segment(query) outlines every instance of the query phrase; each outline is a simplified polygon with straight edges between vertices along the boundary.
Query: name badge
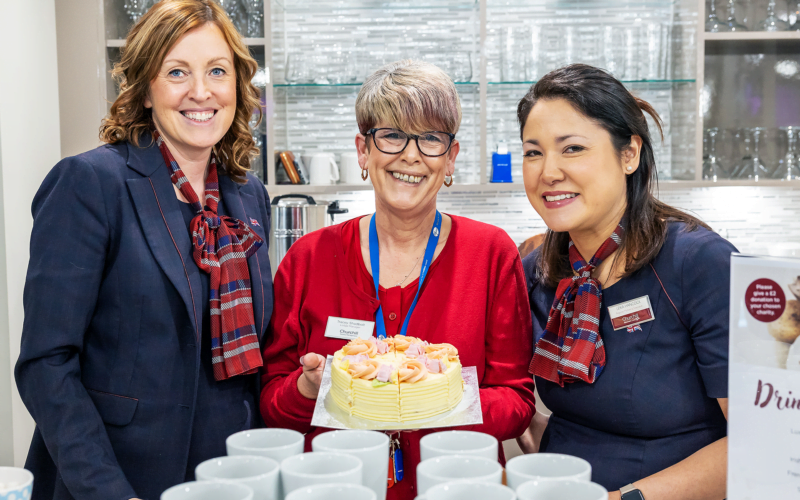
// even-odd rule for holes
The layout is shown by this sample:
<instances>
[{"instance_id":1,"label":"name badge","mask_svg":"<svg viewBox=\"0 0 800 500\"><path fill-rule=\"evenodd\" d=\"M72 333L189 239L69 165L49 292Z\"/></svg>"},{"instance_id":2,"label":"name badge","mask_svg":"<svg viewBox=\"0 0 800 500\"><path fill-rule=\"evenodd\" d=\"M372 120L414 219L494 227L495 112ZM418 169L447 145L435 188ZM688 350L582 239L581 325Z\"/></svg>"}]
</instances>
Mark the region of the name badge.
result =
<instances>
[{"instance_id":1,"label":"name badge","mask_svg":"<svg viewBox=\"0 0 800 500\"><path fill-rule=\"evenodd\" d=\"M630 327L654 320L654 313L648 295L608 307L610 317L614 330Z\"/></svg>"},{"instance_id":2,"label":"name badge","mask_svg":"<svg viewBox=\"0 0 800 500\"><path fill-rule=\"evenodd\" d=\"M372 337L375 325L375 322L335 317L329 317L324 337L348 340L352 340L357 338L366 339Z\"/></svg>"}]
</instances>

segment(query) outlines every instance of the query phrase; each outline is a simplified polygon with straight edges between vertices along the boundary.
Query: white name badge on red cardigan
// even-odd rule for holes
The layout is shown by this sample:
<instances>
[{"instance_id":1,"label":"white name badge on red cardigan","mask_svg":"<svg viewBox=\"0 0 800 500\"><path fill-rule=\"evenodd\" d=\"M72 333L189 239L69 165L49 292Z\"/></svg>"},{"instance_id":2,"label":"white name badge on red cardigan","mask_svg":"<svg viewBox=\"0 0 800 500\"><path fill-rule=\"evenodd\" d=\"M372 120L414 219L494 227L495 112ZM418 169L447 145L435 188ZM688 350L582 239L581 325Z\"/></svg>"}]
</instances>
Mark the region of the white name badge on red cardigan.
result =
<instances>
[{"instance_id":1,"label":"white name badge on red cardigan","mask_svg":"<svg viewBox=\"0 0 800 500\"><path fill-rule=\"evenodd\" d=\"M614 330L632 327L655 319L653 310L648 295L608 307L609 314Z\"/></svg>"},{"instance_id":2,"label":"white name badge on red cardigan","mask_svg":"<svg viewBox=\"0 0 800 500\"><path fill-rule=\"evenodd\" d=\"M367 321L335 317L329 317L324 337L348 340L352 340L358 338L367 339L373 336L375 323L371 321Z\"/></svg>"}]
</instances>

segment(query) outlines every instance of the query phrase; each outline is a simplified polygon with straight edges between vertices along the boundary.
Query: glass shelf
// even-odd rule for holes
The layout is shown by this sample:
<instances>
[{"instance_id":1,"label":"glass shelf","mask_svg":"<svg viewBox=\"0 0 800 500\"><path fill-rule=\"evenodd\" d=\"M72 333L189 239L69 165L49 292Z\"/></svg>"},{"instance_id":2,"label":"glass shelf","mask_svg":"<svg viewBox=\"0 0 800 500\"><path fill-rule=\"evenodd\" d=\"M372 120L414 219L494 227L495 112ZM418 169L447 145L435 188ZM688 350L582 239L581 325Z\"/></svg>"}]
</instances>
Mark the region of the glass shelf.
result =
<instances>
[{"instance_id":1,"label":"glass shelf","mask_svg":"<svg viewBox=\"0 0 800 500\"><path fill-rule=\"evenodd\" d=\"M389 12L406 11L470 10L477 9L479 5L479 0L447 0L434 3L426 0L389 1L385 0L363 0L355 2L350 0L318 0L311 2L304 0L275 0L274 5L285 12L309 12L332 11L373 10L380 10Z\"/></svg>"},{"instance_id":2,"label":"glass shelf","mask_svg":"<svg viewBox=\"0 0 800 500\"><path fill-rule=\"evenodd\" d=\"M620 80L624 84L663 84L686 83L695 83L696 79L671 79L669 80ZM522 81L518 82L488 82L488 85L492 86L513 85L532 85L536 83L536 81Z\"/></svg>"},{"instance_id":3,"label":"glass shelf","mask_svg":"<svg viewBox=\"0 0 800 500\"><path fill-rule=\"evenodd\" d=\"M273 87L278 88L294 88L317 87L325 88L328 87L359 87L364 83L359 82L357 83L327 84L304 83L290 84L274 84ZM477 86L480 84L477 82L453 82L458 86Z\"/></svg>"},{"instance_id":4,"label":"glass shelf","mask_svg":"<svg viewBox=\"0 0 800 500\"><path fill-rule=\"evenodd\" d=\"M106 46L110 48L119 48L124 47L125 43L125 39L106 39ZM247 46L261 46L265 45L265 38L244 38L244 41Z\"/></svg>"}]
</instances>

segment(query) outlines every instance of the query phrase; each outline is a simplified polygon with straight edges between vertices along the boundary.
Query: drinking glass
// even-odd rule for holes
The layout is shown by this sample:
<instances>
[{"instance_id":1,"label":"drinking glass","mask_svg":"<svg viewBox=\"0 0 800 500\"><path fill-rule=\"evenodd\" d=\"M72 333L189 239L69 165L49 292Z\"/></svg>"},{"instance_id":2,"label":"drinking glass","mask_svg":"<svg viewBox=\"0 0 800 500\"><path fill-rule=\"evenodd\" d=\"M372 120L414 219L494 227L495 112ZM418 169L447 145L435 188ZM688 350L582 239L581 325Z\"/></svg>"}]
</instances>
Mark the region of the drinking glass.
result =
<instances>
[{"instance_id":1,"label":"drinking glass","mask_svg":"<svg viewBox=\"0 0 800 500\"><path fill-rule=\"evenodd\" d=\"M640 31L638 26L628 26L624 28L624 34L625 38L624 45L625 50L623 80L630 81L635 81L639 79L639 66L640 54L639 49Z\"/></svg>"},{"instance_id":2,"label":"drinking glass","mask_svg":"<svg viewBox=\"0 0 800 500\"><path fill-rule=\"evenodd\" d=\"M756 30L761 31L782 31L787 30L789 26L788 23L778 18L775 13L776 5L776 0L770 0L768 4L767 13L767 17L757 25Z\"/></svg>"},{"instance_id":3,"label":"drinking glass","mask_svg":"<svg viewBox=\"0 0 800 500\"><path fill-rule=\"evenodd\" d=\"M469 82L472 78L472 70L470 56L469 52L457 52L453 54L452 69L453 80L456 82Z\"/></svg>"},{"instance_id":4,"label":"drinking glass","mask_svg":"<svg viewBox=\"0 0 800 500\"><path fill-rule=\"evenodd\" d=\"M729 31L728 25L721 20L717 15L716 9L715 0L710 0L709 13L707 20L705 24L705 31L714 33L718 32L725 32Z\"/></svg>"},{"instance_id":5,"label":"drinking glass","mask_svg":"<svg viewBox=\"0 0 800 500\"><path fill-rule=\"evenodd\" d=\"M153 0L125 0L123 7L126 14L132 19L134 26L139 20L148 10L153 5Z\"/></svg>"},{"instance_id":6,"label":"drinking glass","mask_svg":"<svg viewBox=\"0 0 800 500\"><path fill-rule=\"evenodd\" d=\"M582 26L578 27L579 58L582 63L588 64L594 66L601 66L603 58L603 47L602 42L603 34L603 30L601 26L593 26Z\"/></svg>"},{"instance_id":7,"label":"drinking glass","mask_svg":"<svg viewBox=\"0 0 800 500\"><path fill-rule=\"evenodd\" d=\"M287 60L285 68L285 81L290 84L307 83L311 81L310 71L304 54L300 52L293 52L287 55Z\"/></svg>"},{"instance_id":8,"label":"drinking glass","mask_svg":"<svg viewBox=\"0 0 800 500\"><path fill-rule=\"evenodd\" d=\"M747 27L742 24L738 23L736 19L735 4L735 0L728 0L728 17L726 23L728 31L735 32L748 31Z\"/></svg>"},{"instance_id":9,"label":"drinking glass","mask_svg":"<svg viewBox=\"0 0 800 500\"><path fill-rule=\"evenodd\" d=\"M264 11L263 0L241 0L247 14L247 36L255 38L262 37L264 36L263 15Z\"/></svg>"},{"instance_id":10,"label":"drinking glass","mask_svg":"<svg viewBox=\"0 0 800 500\"><path fill-rule=\"evenodd\" d=\"M562 55L564 52L564 38L561 26L551 25L545 25L541 27L539 48L542 55L542 60L543 66L540 73L545 74L564 65Z\"/></svg>"},{"instance_id":11,"label":"drinking glass","mask_svg":"<svg viewBox=\"0 0 800 500\"><path fill-rule=\"evenodd\" d=\"M764 178L768 178L770 173L760 156L760 145L766 130L763 126L750 129L750 135L752 138L752 157L748 159L743 157L742 169L739 174L739 178L745 178L750 180L757 181Z\"/></svg>"},{"instance_id":12,"label":"drinking glass","mask_svg":"<svg viewBox=\"0 0 800 500\"><path fill-rule=\"evenodd\" d=\"M751 143L752 145L750 130L746 128L742 128L737 131L734 137L734 141L738 146L741 156L732 173L730 178L737 179L747 178L748 169L752 170L752 150Z\"/></svg>"},{"instance_id":13,"label":"drinking glass","mask_svg":"<svg viewBox=\"0 0 800 500\"><path fill-rule=\"evenodd\" d=\"M643 60L639 78L645 80L657 80L663 77L661 61L662 47L662 28L661 24L652 22L642 26L641 34L646 52L646 56Z\"/></svg>"},{"instance_id":14,"label":"drinking glass","mask_svg":"<svg viewBox=\"0 0 800 500\"><path fill-rule=\"evenodd\" d=\"M715 127L706 130L708 138L708 156L704 159L703 168L703 179L715 182L723 177L723 170L718 159L716 149L716 140L719 133L719 129Z\"/></svg>"},{"instance_id":15,"label":"drinking glass","mask_svg":"<svg viewBox=\"0 0 800 500\"><path fill-rule=\"evenodd\" d=\"M618 79L623 79L625 68L625 53L626 55L625 43L626 39L625 32L620 26L607 25L603 27L603 64L605 69Z\"/></svg>"},{"instance_id":16,"label":"drinking glass","mask_svg":"<svg viewBox=\"0 0 800 500\"><path fill-rule=\"evenodd\" d=\"M798 143L800 128L796 126L787 126L780 129L786 133L787 143L787 150L783 160L783 168L778 168L778 178L785 180L795 180L800 178L800 151L798 148Z\"/></svg>"}]
</instances>

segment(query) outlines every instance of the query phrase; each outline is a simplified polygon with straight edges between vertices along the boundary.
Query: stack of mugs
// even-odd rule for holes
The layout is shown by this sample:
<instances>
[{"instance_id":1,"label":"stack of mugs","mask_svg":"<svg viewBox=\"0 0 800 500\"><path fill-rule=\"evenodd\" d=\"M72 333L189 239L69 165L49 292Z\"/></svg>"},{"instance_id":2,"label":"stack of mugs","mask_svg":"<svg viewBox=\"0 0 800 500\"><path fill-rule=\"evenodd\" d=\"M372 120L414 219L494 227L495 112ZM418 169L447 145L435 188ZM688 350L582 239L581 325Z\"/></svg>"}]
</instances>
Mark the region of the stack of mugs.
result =
<instances>
[{"instance_id":1,"label":"stack of mugs","mask_svg":"<svg viewBox=\"0 0 800 500\"><path fill-rule=\"evenodd\" d=\"M386 500L390 440L386 434L373 431L347 430L333 431L319 435L312 440L312 452L304 453L304 437L300 432L284 429L255 429L234 434L226 440L228 456L202 462L196 469L197 481L178 485L164 492L160 500L315 500L337 498L352 500ZM506 466L507 486L503 484L503 468L498 462L498 441L490 435L468 431L446 431L426 435L420 442L421 461L417 468L418 500L461 500L475 498L486 500L606 500L608 492L602 487L591 482L591 466L584 460L566 455L548 454L525 455L511 459Z\"/></svg>"},{"instance_id":2,"label":"stack of mugs","mask_svg":"<svg viewBox=\"0 0 800 500\"><path fill-rule=\"evenodd\" d=\"M507 486L502 484L503 470L498 461L498 441L490 435L467 431L446 431L424 436L420 442L421 463L417 466L418 500L463 500L469 498L480 498L484 500L607 500L608 492L601 486L591 482L591 465L584 460L565 455L543 453L516 457L506 463Z\"/></svg>"}]
</instances>

